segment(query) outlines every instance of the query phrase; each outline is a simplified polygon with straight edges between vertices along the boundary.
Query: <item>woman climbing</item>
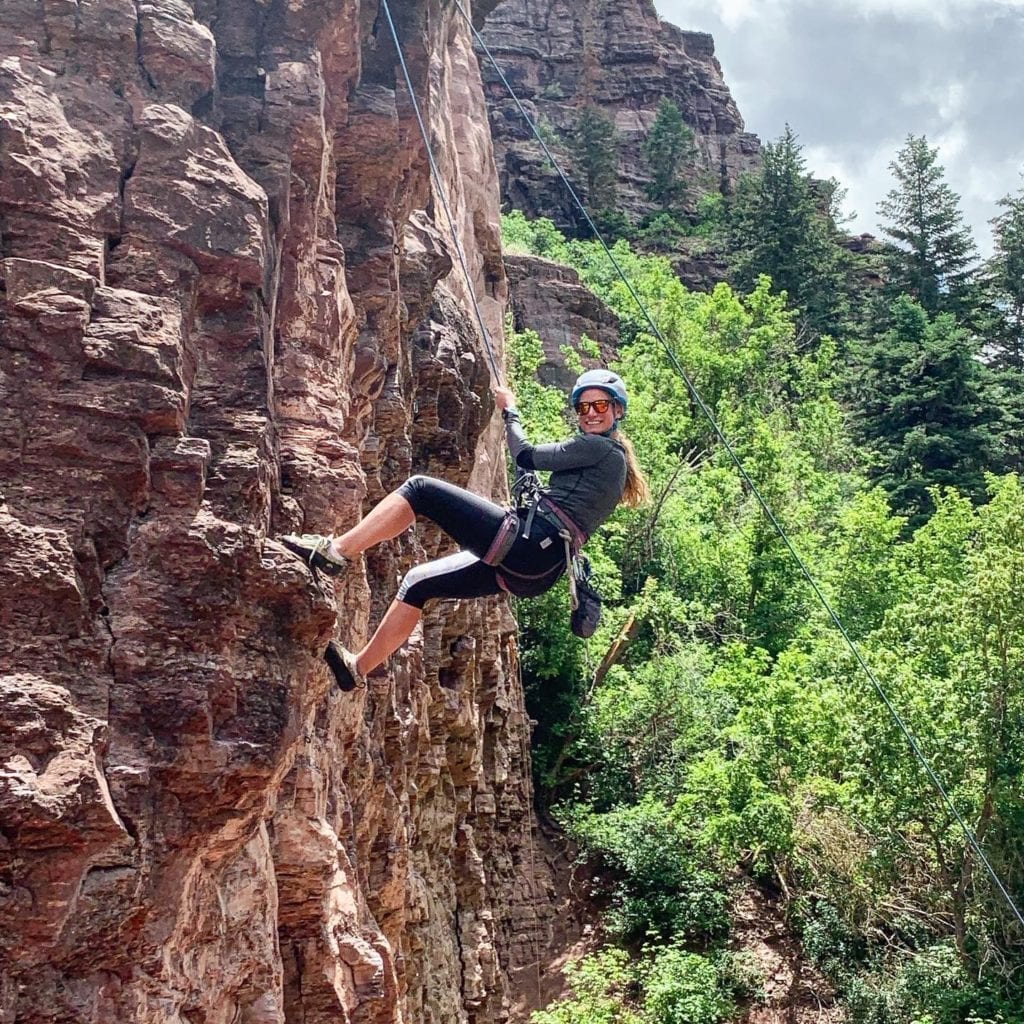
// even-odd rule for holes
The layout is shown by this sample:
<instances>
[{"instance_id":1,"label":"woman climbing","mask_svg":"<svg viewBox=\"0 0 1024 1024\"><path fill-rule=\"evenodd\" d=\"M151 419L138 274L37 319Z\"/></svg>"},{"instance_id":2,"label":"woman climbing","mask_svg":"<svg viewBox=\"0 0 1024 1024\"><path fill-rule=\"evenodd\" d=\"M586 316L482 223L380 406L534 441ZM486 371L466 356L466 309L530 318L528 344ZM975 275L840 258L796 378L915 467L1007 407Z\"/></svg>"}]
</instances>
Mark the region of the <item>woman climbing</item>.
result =
<instances>
[{"instance_id":1,"label":"woman climbing","mask_svg":"<svg viewBox=\"0 0 1024 1024\"><path fill-rule=\"evenodd\" d=\"M350 652L333 640L324 655L341 689L349 691L404 643L418 622L426 601L439 598L468 598L494 595L504 590L521 597L536 597L552 587L566 569L566 533L576 551L621 502L637 506L648 498L648 488L629 441L618 427L629 403L624 383L617 374L600 368L582 373L572 390L571 403L578 417L579 433L565 442L533 446L524 434L512 391L499 385L493 389L497 406L502 410L508 444L515 463L522 471L551 471L550 480L533 508L512 513L462 488L425 476L414 476L380 502L359 524L340 536L286 535L281 541L314 568L332 576L342 575L362 552L405 531L419 514L435 522L465 550L413 568L406 576L397 595L369 642L359 652Z\"/></svg>"}]
</instances>

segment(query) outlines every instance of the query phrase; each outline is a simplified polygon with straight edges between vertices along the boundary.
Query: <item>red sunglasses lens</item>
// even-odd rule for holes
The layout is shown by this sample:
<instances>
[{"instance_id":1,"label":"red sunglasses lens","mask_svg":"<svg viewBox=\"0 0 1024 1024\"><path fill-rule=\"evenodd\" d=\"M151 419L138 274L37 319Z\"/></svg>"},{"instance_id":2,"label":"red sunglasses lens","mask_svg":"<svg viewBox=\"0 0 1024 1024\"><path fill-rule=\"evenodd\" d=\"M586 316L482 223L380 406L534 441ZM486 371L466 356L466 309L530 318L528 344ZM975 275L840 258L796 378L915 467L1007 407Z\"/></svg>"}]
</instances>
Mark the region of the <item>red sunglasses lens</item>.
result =
<instances>
[{"instance_id":1,"label":"red sunglasses lens","mask_svg":"<svg viewBox=\"0 0 1024 1024\"><path fill-rule=\"evenodd\" d=\"M579 402L576 407L578 414L584 415L592 408L599 414L605 414L611 405L611 400L603 399L590 402L587 401Z\"/></svg>"}]
</instances>

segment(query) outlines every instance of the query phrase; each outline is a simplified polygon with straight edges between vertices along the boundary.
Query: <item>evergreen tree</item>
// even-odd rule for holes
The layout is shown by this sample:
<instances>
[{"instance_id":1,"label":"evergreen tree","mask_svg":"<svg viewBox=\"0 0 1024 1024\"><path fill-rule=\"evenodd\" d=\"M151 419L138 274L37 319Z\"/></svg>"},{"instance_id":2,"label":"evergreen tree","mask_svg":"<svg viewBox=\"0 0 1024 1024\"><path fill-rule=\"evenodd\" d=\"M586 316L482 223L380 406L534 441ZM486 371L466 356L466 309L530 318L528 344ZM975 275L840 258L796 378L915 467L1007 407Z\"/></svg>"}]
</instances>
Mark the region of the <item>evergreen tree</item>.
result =
<instances>
[{"instance_id":1,"label":"evergreen tree","mask_svg":"<svg viewBox=\"0 0 1024 1024\"><path fill-rule=\"evenodd\" d=\"M909 515L909 529L915 529L927 519L933 508L929 487L955 486L976 501L983 500L985 490L984 471L992 469L998 448L999 411L993 399L991 372L978 358L977 343L949 314L940 314L933 322L920 304L905 294L892 303L892 328L884 335L867 344L860 375L862 391L856 423L860 437L875 456L871 474L888 492L897 511Z\"/></svg>"},{"instance_id":2,"label":"evergreen tree","mask_svg":"<svg viewBox=\"0 0 1024 1024\"><path fill-rule=\"evenodd\" d=\"M760 274L769 275L777 289L786 291L792 304L800 309L802 322L817 336L826 333L841 334L847 308L845 270L847 255L835 242L835 227L828 215L821 210L796 134L788 125L781 139L764 147L762 173L743 178L729 208L726 227L733 283L742 291L752 291ZM830 204L835 189L825 199Z\"/></svg>"},{"instance_id":3,"label":"evergreen tree","mask_svg":"<svg viewBox=\"0 0 1024 1024\"><path fill-rule=\"evenodd\" d=\"M882 232L896 243L890 261L890 273L895 286L913 296L930 316L943 312L951 312L961 317L972 314L978 299L973 289L972 270L977 258L975 243L959 209L960 198L945 181L945 171L937 159L938 150L928 145L926 138L910 135L890 166L897 183L878 207L879 214L886 222L880 225Z\"/></svg>"},{"instance_id":4,"label":"evergreen tree","mask_svg":"<svg viewBox=\"0 0 1024 1024\"><path fill-rule=\"evenodd\" d=\"M685 197L687 185L681 174L685 163L693 152L694 133L685 122L677 105L671 99L663 98L659 106L655 121L644 143L643 151L651 176L651 181L646 187L647 196L664 212L670 212L680 204Z\"/></svg>"},{"instance_id":5,"label":"evergreen tree","mask_svg":"<svg viewBox=\"0 0 1024 1024\"><path fill-rule=\"evenodd\" d=\"M1006 196L997 204L1005 210L992 221L994 232L994 254L988 265L989 278L994 294L996 309L996 323L990 339L990 353L994 366L1024 372L1024 188L1018 194Z\"/></svg>"},{"instance_id":6,"label":"evergreen tree","mask_svg":"<svg viewBox=\"0 0 1024 1024\"><path fill-rule=\"evenodd\" d=\"M587 196L592 210L604 210L614 206L617 175L617 140L614 125L610 118L596 107L586 106L576 125L571 144L571 148L582 176L585 180Z\"/></svg>"},{"instance_id":7,"label":"evergreen tree","mask_svg":"<svg viewBox=\"0 0 1024 1024\"><path fill-rule=\"evenodd\" d=\"M1004 412L1004 424L1000 468L1013 471L1024 471L1024 188L1015 195L1006 195L998 204L1005 211L992 221L994 232L994 254L987 267L988 283L992 297L992 316L988 333L986 353L997 376L999 393L998 400Z\"/></svg>"}]
</instances>

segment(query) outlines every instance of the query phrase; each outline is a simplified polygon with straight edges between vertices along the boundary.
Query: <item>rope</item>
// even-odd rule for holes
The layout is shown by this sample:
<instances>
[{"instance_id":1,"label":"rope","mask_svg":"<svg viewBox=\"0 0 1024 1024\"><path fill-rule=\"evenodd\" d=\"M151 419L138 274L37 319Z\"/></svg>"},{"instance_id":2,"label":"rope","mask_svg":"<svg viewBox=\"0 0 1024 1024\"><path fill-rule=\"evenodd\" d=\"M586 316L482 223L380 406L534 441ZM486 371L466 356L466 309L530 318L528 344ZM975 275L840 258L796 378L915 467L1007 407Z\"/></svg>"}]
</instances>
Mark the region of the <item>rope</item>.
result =
<instances>
[{"instance_id":1,"label":"rope","mask_svg":"<svg viewBox=\"0 0 1024 1024\"><path fill-rule=\"evenodd\" d=\"M447 199L444 185L433 152L424 120L416 96L412 81L387 0L382 0L382 5L394 44L410 99L424 144L437 194L445 213L458 261L466 281L468 292L480 330L485 349L494 379L499 385L503 380L492 344L477 300L473 283L459 238L454 218Z\"/></svg>"},{"instance_id":2,"label":"rope","mask_svg":"<svg viewBox=\"0 0 1024 1024\"><path fill-rule=\"evenodd\" d=\"M627 289L631 297L665 351L673 367L735 465L743 481L749 488L831 620L849 647L860 667L866 675L923 768L927 777L954 817L970 846L984 865L987 873L1020 924L1024 928L1024 916L985 854L973 832L953 803L945 788L921 750L918 743L852 639L808 568L746 470L697 388L677 358L643 302L638 295L542 136L537 126L524 107L460 1L454 0L455 6L469 26L477 43L485 54L541 146L546 157L552 165Z\"/></svg>"}]
</instances>

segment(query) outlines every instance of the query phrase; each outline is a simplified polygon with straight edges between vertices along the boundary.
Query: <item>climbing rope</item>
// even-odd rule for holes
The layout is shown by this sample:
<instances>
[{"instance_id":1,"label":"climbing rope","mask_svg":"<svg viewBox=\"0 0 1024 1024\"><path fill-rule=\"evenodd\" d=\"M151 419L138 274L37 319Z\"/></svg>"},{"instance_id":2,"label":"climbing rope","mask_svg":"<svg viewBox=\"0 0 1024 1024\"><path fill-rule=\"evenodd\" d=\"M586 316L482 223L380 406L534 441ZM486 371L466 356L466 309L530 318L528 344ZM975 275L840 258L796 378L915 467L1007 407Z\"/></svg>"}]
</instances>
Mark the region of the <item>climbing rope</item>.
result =
<instances>
[{"instance_id":1,"label":"climbing rope","mask_svg":"<svg viewBox=\"0 0 1024 1024\"><path fill-rule=\"evenodd\" d=\"M921 749L919 744L858 648L807 566L749 474L693 381L685 370L633 286L529 114L524 107L460 0L454 0L454 5L465 20L477 44L485 54L561 180L594 236L601 246L654 335L663 347L672 366L734 464L738 472L841 636L907 742L930 782L956 821L971 848L984 866L989 877L1022 927L1024 916L988 858L970 827L960 813ZM480 312L431 146L387 0L381 1L427 153L435 183L451 229L454 242L482 332L496 380L500 380L495 358Z\"/></svg>"},{"instance_id":2,"label":"climbing rope","mask_svg":"<svg viewBox=\"0 0 1024 1024\"><path fill-rule=\"evenodd\" d=\"M468 292L480 330L485 349L495 381L502 385L503 380L492 344L477 300L474 286L459 237L455 220L448 202L444 185L433 151L402 48L387 0L382 0L382 6L395 47L408 93L424 144L438 198L443 208L449 227L452 241L467 287Z\"/></svg>"}]
</instances>

